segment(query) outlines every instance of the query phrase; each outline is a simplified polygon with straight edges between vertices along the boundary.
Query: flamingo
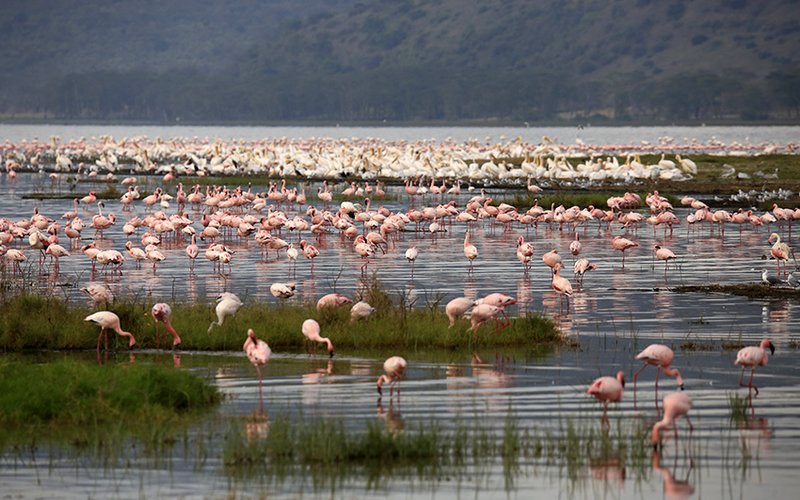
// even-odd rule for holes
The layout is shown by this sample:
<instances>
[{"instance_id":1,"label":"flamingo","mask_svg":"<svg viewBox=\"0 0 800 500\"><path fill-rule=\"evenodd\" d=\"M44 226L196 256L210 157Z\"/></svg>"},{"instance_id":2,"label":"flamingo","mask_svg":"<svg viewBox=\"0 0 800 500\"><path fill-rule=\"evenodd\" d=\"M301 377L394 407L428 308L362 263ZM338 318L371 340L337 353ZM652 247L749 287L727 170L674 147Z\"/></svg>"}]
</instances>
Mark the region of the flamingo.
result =
<instances>
[{"instance_id":1,"label":"flamingo","mask_svg":"<svg viewBox=\"0 0 800 500\"><path fill-rule=\"evenodd\" d=\"M655 254L657 259L665 261L665 281L666 279L667 268L669 260L676 259L678 258L671 250L662 247L656 244L654 247Z\"/></svg>"},{"instance_id":2,"label":"flamingo","mask_svg":"<svg viewBox=\"0 0 800 500\"><path fill-rule=\"evenodd\" d=\"M15 263L15 274L18 270L20 275L22 275L22 271L21 269L20 262L23 262L27 260L27 256L20 250L16 249L8 249L6 254L6 258L11 261Z\"/></svg>"},{"instance_id":3,"label":"flamingo","mask_svg":"<svg viewBox=\"0 0 800 500\"><path fill-rule=\"evenodd\" d=\"M101 311L90 315L85 318L85 321L89 322L93 322L97 324L102 328L98 339L97 350L99 355L101 340L105 332L105 344L106 352L108 349L108 340L107 329L114 329L120 336L129 337L129 348L132 348L136 342L132 334L121 329L119 317L115 313L108 311Z\"/></svg>"},{"instance_id":4,"label":"flamingo","mask_svg":"<svg viewBox=\"0 0 800 500\"><path fill-rule=\"evenodd\" d=\"M464 245L464 255L468 258L470 263L469 272L473 272L473 260L479 255L475 246L469 243L469 232L467 231L465 236Z\"/></svg>"},{"instance_id":5,"label":"flamingo","mask_svg":"<svg viewBox=\"0 0 800 500\"><path fill-rule=\"evenodd\" d=\"M243 349L251 363L256 367L259 375L259 406L263 408L262 391L262 373L260 367L268 362L272 351L264 340L256 339L253 329L248 329L247 333L248 337L243 345Z\"/></svg>"},{"instance_id":6,"label":"flamingo","mask_svg":"<svg viewBox=\"0 0 800 500\"><path fill-rule=\"evenodd\" d=\"M639 360L643 360L647 363L639 369L634 376L634 404L636 407L636 390L637 378L639 374L646 366L652 365L658 368L655 387L656 397L656 406L658 409L657 400L658 380L660 372L662 368L666 376L675 376L680 389L684 391L684 384L678 369L669 369L674 357L673 351L667 346L660 344L651 344L635 357Z\"/></svg>"},{"instance_id":7,"label":"flamingo","mask_svg":"<svg viewBox=\"0 0 800 500\"><path fill-rule=\"evenodd\" d=\"M467 331L473 331L476 335L479 328L487 321L491 319L496 319L497 315L500 311L499 307L488 304L478 304L473 308L470 316L471 322L471 328Z\"/></svg>"},{"instance_id":8,"label":"flamingo","mask_svg":"<svg viewBox=\"0 0 800 500\"><path fill-rule=\"evenodd\" d=\"M579 240L579 234L576 232L574 241L570 243L569 250L570 248L570 252L573 256L573 259L579 255L582 249L582 245Z\"/></svg>"},{"instance_id":9,"label":"flamingo","mask_svg":"<svg viewBox=\"0 0 800 500\"><path fill-rule=\"evenodd\" d=\"M681 393L673 393L664 397L663 402L664 412L664 416L662 420L658 422L653 426L652 439L654 450L658 451L659 435L660 430L672 424L674 425L674 421L681 416L685 416L689 424L690 432L694 429L688 417L688 413L693 405L692 399ZM677 441L677 427L675 427L675 436Z\"/></svg>"},{"instance_id":10,"label":"flamingo","mask_svg":"<svg viewBox=\"0 0 800 500\"><path fill-rule=\"evenodd\" d=\"M554 273L552 279L552 287L561 297L561 305L563 309L563 298L567 296L567 311L569 311L569 297L571 297L573 292L571 285L567 279L560 276L560 269L564 266L560 263L556 263L553 269Z\"/></svg>"},{"instance_id":11,"label":"flamingo","mask_svg":"<svg viewBox=\"0 0 800 500\"><path fill-rule=\"evenodd\" d=\"M191 243L186 247L185 251L187 256L190 260L190 271L193 271L195 261L199 254L199 248L196 243L196 234L192 234Z\"/></svg>"},{"instance_id":12,"label":"flamingo","mask_svg":"<svg viewBox=\"0 0 800 500\"><path fill-rule=\"evenodd\" d=\"M217 304L215 310L218 318L218 322L212 322L208 329L209 335L214 325L221 326L227 316L235 317L235 314L243 304L239 298L234 294L229 292L225 292L216 297Z\"/></svg>"},{"instance_id":13,"label":"flamingo","mask_svg":"<svg viewBox=\"0 0 800 500\"><path fill-rule=\"evenodd\" d=\"M320 252L316 247L307 243L306 240L301 240L299 244L300 245L302 254L307 258L311 260L311 267L312 273L314 266L314 258L318 256Z\"/></svg>"},{"instance_id":14,"label":"flamingo","mask_svg":"<svg viewBox=\"0 0 800 500\"><path fill-rule=\"evenodd\" d=\"M418 256L419 252L416 246L412 246L411 248L407 249L405 253L405 257L411 265L412 269L411 274L413 279L414 263Z\"/></svg>"},{"instance_id":15,"label":"flamingo","mask_svg":"<svg viewBox=\"0 0 800 500\"><path fill-rule=\"evenodd\" d=\"M574 272L576 279L580 285L582 285L585 272L595 270L598 266L595 264L591 264L588 259L582 258L575 262L574 267Z\"/></svg>"},{"instance_id":16,"label":"flamingo","mask_svg":"<svg viewBox=\"0 0 800 500\"><path fill-rule=\"evenodd\" d=\"M338 294L328 294L319 299L316 305L318 312L328 308L336 308L352 303L352 300L342 295Z\"/></svg>"},{"instance_id":17,"label":"flamingo","mask_svg":"<svg viewBox=\"0 0 800 500\"><path fill-rule=\"evenodd\" d=\"M368 323L370 316L375 312L375 308L371 306L371 305L364 301L359 301L352 306L351 311L351 324L362 319Z\"/></svg>"},{"instance_id":18,"label":"flamingo","mask_svg":"<svg viewBox=\"0 0 800 500\"><path fill-rule=\"evenodd\" d=\"M314 348L314 353L316 356L316 346L315 342L323 342L327 344L327 349L331 358L334 354L332 344L329 338L323 338L320 334L320 326L318 322L313 319L306 319L302 325L302 332L310 344L313 344ZM312 352L309 346L309 354Z\"/></svg>"},{"instance_id":19,"label":"flamingo","mask_svg":"<svg viewBox=\"0 0 800 500\"><path fill-rule=\"evenodd\" d=\"M627 249L640 246L638 244L620 236L616 236L612 241L612 247L616 250L621 250L623 257L622 267L624 270L625 255L624 253Z\"/></svg>"},{"instance_id":20,"label":"flamingo","mask_svg":"<svg viewBox=\"0 0 800 500\"><path fill-rule=\"evenodd\" d=\"M270 287L270 292L275 298L286 299L291 298L295 294L295 290L296 286L294 283L273 283Z\"/></svg>"},{"instance_id":21,"label":"flamingo","mask_svg":"<svg viewBox=\"0 0 800 500\"><path fill-rule=\"evenodd\" d=\"M785 243L781 242L780 237L777 233L772 233L769 238L768 242L771 243L774 238L776 240L770 249L771 255L775 258L778 263L778 270L780 275L780 265L782 261L784 264L784 275L786 275L785 265L788 260L790 251L789 246Z\"/></svg>"},{"instance_id":22,"label":"flamingo","mask_svg":"<svg viewBox=\"0 0 800 500\"><path fill-rule=\"evenodd\" d=\"M393 394L394 384L397 383L398 393L398 398L400 394L400 387L399 383L407 366L407 363L405 359L399 356L392 356L385 361L383 367L386 373L377 380L377 388L379 395L382 395L382 387L384 383L390 383L390 398Z\"/></svg>"},{"instance_id":23,"label":"flamingo","mask_svg":"<svg viewBox=\"0 0 800 500\"><path fill-rule=\"evenodd\" d=\"M60 245L56 244L50 244L46 249L45 253L51 256L55 261L55 271L58 272L59 268L59 257L69 257L70 253L66 249Z\"/></svg>"},{"instance_id":24,"label":"flamingo","mask_svg":"<svg viewBox=\"0 0 800 500\"><path fill-rule=\"evenodd\" d=\"M172 313L171 308L167 303L157 303L152 308L152 315L156 323L156 334L157 340L156 347L159 348L159 323L164 323L164 329L172 334L174 338L173 345L173 351L181 342L181 340L177 333L172 326L170 322L170 318Z\"/></svg>"},{"instance_id":25,"label":"flamingo","mask_svg":"<svg viewBox=\"0 0 800 500\"><path fill-rule=\"evenodd\" d=\"M468 310L476 305L476 301L465 297L460 297L450 301L446 306L446 313L450 321L449 329L453 327L456 320L465 314Z\"/></svg>"},{"instance_id":26,"label":"flamingo","mask_svg":"<svg viewBox=\"0 0 800 500\"><path fill-rule=\"evenodd\" d=\"M742 366L742 371L740 377L739 385L743 387L742 380L744 373L746 367L751 366L751 375L748 387L755 390L756 397L759 391L757 387L752 385L752 380L754 372L756 366L765 366L767 363L767 356L766 349L770 348L770 354L774 355L775 348L769 339L763 339L759 346L749 346L742 349L738 352L737 357L734 363Z\"/></svg>"},{"instance_id":27,"label":"flamingo","mask_svg":"<svg viewBox=\"0 0 800 500\"><path fill-rule=\"evenodd\" d=\"M601 420L601 425L604 420L608 424L607 410L609 402L621 402L623 397L624 383L624 374L621 370L616 374L616 378L607 376L597 378L590 386L587 390L587 394L593 395L599 400L605 402L603 416Z\"/></svg>"},{"instance_id":28,"label":"flamingo","mask_svg":"<svg viewBox=\"0 0 800 500\"><path fill-rule=\"evenodd\" d=\"M542 259L545 264L549 267L554 270L555 266L562 263L562 258L555 249L542 255Z\"/></svg>"},{"instance_id":29,"label":"flamingo","mask_svg":"<svg viewBox=\"0 0 800 500\"><path fill-rule=\"evenodd\" d=\"M531 266L530 267L530 262L534 251L534 247L529 243L525 242L522 236L519 236L517 243L517 256L520 261L523 265L523 270L526 275Z\"/></svg>"},{"instance_id":30,"label":"flamingo","mask_svg":"<svg viewBox=\"0 0 800 500\"><path fill-rule=\"evenodd\" d=\"M80 289L80 291L86 293L97 305L102 304L110 304L114 299L112 292L105 286L100 284L93 284Z\"/></svg>"},{"instance_id":31,"label":"flamingo","mask_svg":"<svg viewBox=\"0 0 800 500\"><path fill-rule=\"evenodd\" d=\"M495 306L499 308L499 312L503 314L504 318L506 319L506 323L502 325L502 327L510 325L510 321L507 317L504 312L504 307L518 303L517 300L507 295L500 293L493 293L481 299L480 303Z\"/></svg>"}]
</instances>

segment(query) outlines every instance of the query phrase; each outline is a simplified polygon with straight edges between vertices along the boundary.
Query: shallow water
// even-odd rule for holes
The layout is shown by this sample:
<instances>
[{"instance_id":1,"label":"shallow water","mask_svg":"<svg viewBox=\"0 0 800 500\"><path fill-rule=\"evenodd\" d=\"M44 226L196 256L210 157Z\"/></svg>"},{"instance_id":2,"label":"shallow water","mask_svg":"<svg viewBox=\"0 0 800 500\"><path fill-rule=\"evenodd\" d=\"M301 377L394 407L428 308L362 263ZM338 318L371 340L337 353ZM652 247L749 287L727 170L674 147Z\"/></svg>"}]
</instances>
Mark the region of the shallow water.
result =
<instances>
[{"instance_id":1,"label":"shallow water","mask_svg":"<svg viewBox=\"0 0 800 500\"><path fill-rule=\"evenodd\" d=\"M692 400L693 447L684 446L688 432L684 421L679 422L680 446L667 439L662 464L681 480L688 476L693 498L741 498L768 491L790 498L800 454L800 378L794 364L798 303L791 300L753 300L725 295L677 294L667 288L677 285L755 283L761 277L751 269L775 268L774 260L764 261L771 230L788 236L787 228L727 228L724 239L706 225L690 230L684 222L671 236L648 226L627 232L616 223L610 231L595 224L579 229L584 255L599 266L576 292L567 313L550 287L550 271L541 261L541 254L555 248L571 266L568 247L575 233L546 227L508 231L483 225L469 230L479 253L472 275L462 251L464 226L452 226L434 242L428 234L408 232L384 255L376 255L367 268L389 289L422 303L464 295L477 298L493 292L509 293L520 302L509 312L542 311L579 342L579 349L436 354L423 352L338 353L335 359L277 352L264 370L265 411L270 414L302 412L345 418L354 427L376 418L395 428L436 419L451 427L456 417L475 420L500 434L509 409L520 421L520 426L555 431L569 418L586 425L598 425L602 408L584 393L593 378L623 370L628 378L626 400L611 411L612 421L655 420L653 368L641 372L636 412L633 407L632 378L641 365L632 358L651 341L664 342L676 351L675 367L679 367ZM524 459L510 489L501 462L446 480L425 480L413 475L383 478L374 491L364 476L355 475L333 485L316 483L301 474L278 483L230 476L222 469L218 444L203 462L176 449L165 463L151 460L134 449L131 464L109 467L70 457L54 457L42 446L32 456L4 457L0 469L0 490L13 497L182 498L256 497L407 498L424 494L437 498L485 497L649 498L663 494L670 484L662 471L628 467L623 480L618 466L566 469ZM36 285L85 301L77 289L92 281L106 282L116 294L208 301L225 289L262 301L277 301L268 292L271 282L295 280L299 293L290 301L314 301L333 290L354 297L363 283L360 258L334 234L315 243L323 253L313 265L303 259L292 276L285 254L262 263L257 243L229 242L237 251L230 274L218 275L201 257L190 274L183 242L165 244L166 262L136 270L129 258L120 277L91 276L91 264L79 251L62 261L59 274L47 263L40 274L35 252L29 251L28 274ZM210 377L228 397L218 412L220 416L251 415L258 406L257 375L242 353L205 354L182 352L179 365ZM754 377L760 391L746 429L730 428L728 394L747 394L737 384L740 371L734 364L735 350L692 351L679 349L683 341L727 341L754 344L770 336L778 351ZM0 215L14 220L31 217L34 206L55 220L72 207L69 201L22 199L35 190L65 191L69 188L34 174L20 174L15 182L0 178ZM400 403L384 397L378 409L374 385L386 356L401 353L409 362ZM144 214L144 204L125 217L111 200L106 209L118 214L118 224L105 234L102 244L124 252L121 228L127 217ZM521 235L535 246L534 266L526 278L515 255L517 237ZM653 260L653 244L667 246L680 257L664 274L664 264ZM640 243L622 259L609 240L619 234ZM175 364L171 354L137 352L134 361ZM407 210L410 201L398 186L389 188L400 200L386 204L390 210ZM403 252L413 244L421 250L412 277ZM673 378L660 377L660 396L676 389ZM82 182L74 196L83 196L91 186ZM97 207L78 211L87 222ZM92 228L85 228L83 245L91 240ZM417 206L436 203L429 198L412 202ZM130 362L127 353L111 361ZM678 208L675 213L684 220L687 210ZM456 199L462 207L472 194ZM189 210L196 222L200 212ZM686 450L692 449L692 468Z\"/></svg>"},{"instance_id":2,"label":"shallow water","mask_svg":"<svg viewBox=\"0 0 800 500\"><path fill-rule=\"evenodd\" d=\"M338 356L332 360L294 353L276 354L264 368L264 409L269 418L288 413L344 419L347 426L358 427L374 419L393 431L436 420L446 429L452 429L457 418L471 426L473 421L501 437L507 411L514 414L521 430L557 435L568 420L579 429L597 428L603 408L584 393L592 378L621 369L629 376L625 401L610 408L613 434L620 418L622 426L651 425L655 418L653 368L641 372L634 411L632 375L641 365L630 360L642 344L628 339L597 337L583 340L578 350L560 350L524 357L505 352L511 359L496 365L494 352L449 355L446 362L439 353L406 353L410 362L400 397L377 399L374 385L382 366L375 354ZM315 483L310 476L290 476L281 482L267 470L245 478L222 468L220 460L221 432L218 428L202 461L196 443L153 456L140 450L129 450L130 460L115 466L55 453L40 445L35 454L3 459L0 480L4 493L16 498L33 498L58 492L60 498L96 497L101 498L179 498L258 497L409 498L423 493L434 498L543 496L547 498L653 498L671 485L662 472L651 470L652 454L640 463L584 463L570 467L549 465L543 460L521 458L517 471L506 471L499 459L434 480L421 479L413 470L402 476L388 476L369 486L363 473ZM734 352L676 352L676 361L695 406L689 416L694 427L690 434L684 419L678 422L678 445L666 431L660 463L695 492L680 498L743 498L767 489L778 498L790 498L800 451L800 403L798 378L791 351L778 351L766 367L758 369L755 380L761 389L748 420L740 425L729 423L728 396L735 392L744 397L748 391L737 387L738 370L733 366ZM180 366L213 379L227 397L218 412L222 416L251 415L258 409L258 381L253 368L240 353L181 353ZM147 351L135 354L135 362L175 362L172 356ZM674 379L661 377L659 387L663 395L676 389ZM128 363L128 354L112 358L112 362ZM38 355L37 362L65 354ZM207 432L215 417L195 432ZM269 432L269 424L248 431Z\"/></svg>"}]
</instances>

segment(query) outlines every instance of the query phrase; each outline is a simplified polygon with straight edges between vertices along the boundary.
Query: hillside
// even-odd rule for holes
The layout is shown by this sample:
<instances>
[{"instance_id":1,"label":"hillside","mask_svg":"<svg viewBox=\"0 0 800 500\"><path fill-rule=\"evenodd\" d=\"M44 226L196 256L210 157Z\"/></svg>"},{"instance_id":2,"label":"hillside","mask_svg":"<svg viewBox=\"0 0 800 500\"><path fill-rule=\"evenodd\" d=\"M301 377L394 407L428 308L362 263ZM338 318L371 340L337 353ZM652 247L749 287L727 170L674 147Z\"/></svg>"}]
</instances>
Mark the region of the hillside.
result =
<instances>
[{"instance_id":1,"label":"hillside","mask_svg":"<svg viewBox=\"0 0 800 500\"><path fill-rule=\"evenodd\" d=\"M434 121L487 120L540 121L570 119L620 120L796 119L800 110L800 3L796 0L670 0L560 0L537 2L522 0L478 0L467 3L454 0L276 1L235 0L222 5L209 1L160 3L146 0L71 2L11 2L0 58L7 72L1 78L0 113L27 112L92 119L291 121Z\"/></svg>"}]
</instances>

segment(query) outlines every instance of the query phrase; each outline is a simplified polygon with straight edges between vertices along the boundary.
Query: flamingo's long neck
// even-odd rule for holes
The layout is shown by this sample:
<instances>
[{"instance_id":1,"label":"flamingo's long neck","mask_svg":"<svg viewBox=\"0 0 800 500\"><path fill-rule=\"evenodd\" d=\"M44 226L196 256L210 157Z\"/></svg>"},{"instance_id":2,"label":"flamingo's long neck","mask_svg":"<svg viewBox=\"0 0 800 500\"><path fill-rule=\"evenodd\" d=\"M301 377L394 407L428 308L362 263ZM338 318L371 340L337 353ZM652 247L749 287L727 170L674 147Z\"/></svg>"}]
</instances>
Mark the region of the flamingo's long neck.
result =
<instances>
[{"instance_id":1,"label":"flamingo's long neck","mask_svg":"<svg viewBox=\"0 0 800 500\"><path fill-rule=\"evenodd\" d=\"M669 367L662 367L664 373L668 376L675 376L677 381L678 385L682 387L683 386L683 382L680 374L678 370L679 369L674 368L670 369Z\"/></svg>"}]
</instances>

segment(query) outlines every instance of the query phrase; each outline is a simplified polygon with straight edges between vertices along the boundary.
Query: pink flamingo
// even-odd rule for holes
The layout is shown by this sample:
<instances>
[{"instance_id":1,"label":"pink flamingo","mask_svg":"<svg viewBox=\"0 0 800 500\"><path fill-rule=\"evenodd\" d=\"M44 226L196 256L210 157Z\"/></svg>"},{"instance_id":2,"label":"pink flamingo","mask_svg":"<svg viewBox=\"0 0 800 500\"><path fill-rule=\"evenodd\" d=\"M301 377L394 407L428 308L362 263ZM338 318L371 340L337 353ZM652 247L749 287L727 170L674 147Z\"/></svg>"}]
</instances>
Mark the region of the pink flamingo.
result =
<instances>
[{"instance_id":1,"label":"pink flamingo","mask_svg":"<svg viewBox=\"0 0 800 500\"><path fill-rule=\"evenodd\" d=\"M500 293L493 293L483 298L480 302L482 304L486 304L498 307L500 313L502 313L506 321L504 324L500 323L501 329L511 324L504 312L504 307L511 305L516 304L517 300L507 295Z\"/></svg>"},{"instance_id":2,"label":"pink flamingo","mask_svg":"<svg viewBox=\"0 0 800 500\"><path fill-rule=\"evenodd\" d=\"M377 388L379 395L382 395L382 387L384 383L390 383L390 398L393 394L394 384L397 383L398 391L398 398L400 394L400 380L407 366L407 363L405 359L399 356L392 356L385 361L384 366L385 374L380 377L377 382Z\"/></svg>"},{"instance_id":3,"label":"pink flamingo","mask_svg":"<svg viewBox=\"0 0 800 500\"><path fill-rule=\"evenodd\" d=\"M342 295L338 294L328 294L319 299L317 303L317 308L318 312L328 308L336 308L352 303L352 300Z\"/></svg>"},{"instance_id":4,"label":"pink flamingo","mask_svg":"<svg viewBox=\"0 0 800 500\"><path fill-rule=\"evenodd\" d=\"M552 287L561 297L561 306L563 309L563 298L567 296L567 312L569 312L569 298L573 293L571 285L567 279L560 276L560 270L562 267L562 263L557 263L554 267L554 273L552 279Z\"/></svg>"},{"instance_id":5,"label":"pink flamingo","mask_svg":"<svg viewBox=\"0 0 800 500\"><path fill-rule=\"evenodd\" d=\"M259 376L259 406L263 408L262 391L262 374L260 367L268 362L272 351L264 340L256 339L253 329L248 329L247 333L248 337L243 345L243 349L251 363L256 366Z\"/></svg>"},{"instance_id":6,"label":"pink flamingo","mask_svg":"<svg viewBox=\"0 0 800 500\"><path fill-rule=\"evenodd\" d=\"M665 261L665 281L666 279L667 268L669 260L677 259L677 257L671 250L662 247L656 244L654 247L655 254L657 259Z\"/></svg>"},{"instance_id":7,"label":"pink flamingo","mask_svg":"<svg viewBox=\"0 0 800 500\"><path fill-rule=\"evenodd\" d=\"M471 308L475 306L475 300L464 297L460 297L450 301L446 306L446 313L450 321L449 329L453 327L456 320L462 316Z\"/></svg>"},{"instance_id":8,"label":"pink flamingo","mask_svg":"<svg viewBox=\"0 0 800 500\"><path fill-rule=\"evenodd\" d=\"M742 381L743 375L746 367L751 366L751 375L748 387L755 390L756 397L759 391L757 387L752 385L752 380L754 372L756 366L765 366L767 363L767 356L766 349L770 348L770 354L774 355L775 348L769 339L763 339L759 346L749 346L742 349L738 352L736 361L734 363L742 366L742 371L740 377L739 385L743 387Z\"/></svg>"},{"instance_id":9,"label":"pink flamingo","mask_svg":"<svg viewBox=\"0 0 800 500\"><path fill-rule=\"evenodd\" d=\"M577 282L582 285L585 272L595 270L598 266L595 264L591 264L588 259L582 258L575 262L574 267L574 272Z\"/></svg>"},{"instance_id":10,"label":"pink flamingo","mask_svg":"<svg viewBox=\"0 0 800 500\"><path fill-rule=\"evenodd\" d=\"M496 319L497 315L500 311L499 307L488 304L479 304L473 308L470 316L471 322L471 328L467 331L473 331L476 335L479 328L487 321L491 319Z\"/></svg>"},{"instance_id":11,"label":"pink flamingo","mask_svg":"<svg viewBox=\"0 0 800 500\"><path fill-rule=\"evenodd\" d=\"M624 253L627 249L640 246L636 243L635 243L628 239L617 236L612 241L612 247L616 250L621 251L623 256L622 268L624 269L625 257Z\"/></svg>"},{"instance_id":12,"label":"pink flamingo","mask_svg":"<svg viewBox=\"0 0 800 500\"><path fill-rule=\"evenodd\" d=\"M579 255L582 249L582 245L579 240L579 234L576 232L574 241L570 243L569 250L570 248L570 252L573 256L573 259Z\"/></svg>"},{"instance_id":13,"label":"pink flamingo","mask_svg":"<svg viewBox=\"0 0 800 500\"><path fill-rule=\"evenodd\" d=\"M661 429L673 424L675 420L681 416L685 416L690 428L690 434L693 429L691 422L688 417L688 413L693 405L692 399L681 393L673 393L664 397L663 401L664 413L663 419L654 425L652 433L652 441L654 450L658 451L659 433ZM674 425L676 439L677 441L677 427Z\"/></svg>"},{"instance_id":14,"label":"pink flamingo","mask_svg":"<svg viewBox=\"0 0 800 500\"><path fill-rule=\"evenodd\" d=\"M152 309L152 315L156 323L156 332L157 340L156 347L159 348L160 341L159 340L159 323L164 323L164 329L172 334L174 338L173 345L173 351L181 342L181 340L171 324L170 319L172 313L171 308L167 303L156 303Z\"/></svg>"},{"instance_id":15,"label":"pink flamingo","mask_svg":"<svg viewBox=\"0 0 800 500\"><path fill-rule=\"evenodd\" d=\"M464 255L468 258L470 263L469 272L474 272L473 265L473 260L478 256L478 252L475 246L469 243L469 232L467 231L465 236L464 245Z\"/></svg>"},{"instance_id":16,"label":"pink flamingo","mask_svg":"<svg viewBox=\"0 0 800 500\"><path fill-rule=\"evenodd\" d=\"M542 255L542 259L545 264L553 270L557 264L562 264L562 258L555 249Z\"/></svg>"},{"instance_id":17,"label":"pink flamingo","mask_svg":"<svg viewBox=\"0 0 800 500\"><path fill-rule=\"evenodd\" d=\"M590 386L587 390L587 394L593 395L599 400L605 402L604 407L604 412L601 421L608 423L607 410L609 402L621 402L623 397L624 383L624 373L620 370L615 378L607 376L597 378Z\"/></svg>"},{"instance_id":18,"label":"pink flamingo","mask_svg":"<svg viewBox=\"0 0 800 500\"><path fill-rule=\"evenodd\" d=\"M679 387L683 391L684 385L680 374L677 369L669 369L674 357L673 351L667 346L660 344L651 344L635 357L639 360L643 360L647 363L639 369L634 376L634 405L636 408L636 386L639 373L648 365L653 365L657 367L657 374L655 387L656 399L656 408L658 409L657 399L658 381L659 375L662 368L666 376L675 376Z\"/></svg>"},{"instance_id":19,"label":"pink flamingo","mask_svg":"<svg viewBox=\"0 0 800 500\"><path fill-rule=\"evenodd\" d=\"M316 356L316 346L315 342L326 342L330 358L334 356L333 347L330 339L321 337L320 332L320 326L318 322L313 319L306 319L302 325L302 332L310 344L314 344L314 353ZM309 346L309 354L312 352Z\"/></svg>"},{"instance_id":20,"label":"pink flamingo","mask_svg":"<svg viewBox=\"0 0 800 500\"><path fill-rule=\"evenodd\" d=\"M114 329L120 336L129 337L129 348L132 348L136 342L132 334L121 329L119 317L115 313L108 311L101 311L90 315L85 318L85 321L93 322L101 326L101 331L98 338L97 351L99 356L101 340L105 332L105 349L108 350L108 338L107 329Z\"/></svg>"},{"instance_id":21,"label":"pink flamingo","mask_svg":"<svg viewBox=\"0 0 800 500\"><path fill-rule=\"evenodd\" d=\"M302 254L307 258L311 260L311 270L313 273L314 263L314 258L318 256L320 252L316 247L307 243L306 240L301 240L299 244L300 245Z\"/></svg>"},{"instance_id":22,"label":"pink flamingo","mask_svg":"<svg viewBox=\"0 0 800 500\"><path fill-rule=\"evenodd\" d=\"M199 248L196 243L196 235L192 234L191 242L185 249L187 257L190 259L190 271L193 271L194 263L196 259L199 254Z\"/></svg>"},{"instance_id":23,"label":"pink flamingo","mask_svg":"<svg viewBox=\"0 0 800 500\"><path fill-rule=\"evenodd\" d=\"M774 238L776 241L772 246L770 250L771 254L776 260L778 264L778 270L780 275L780 267L782 261L784 265L784 277L786 274L785 265L788 260L790 251L787 244L781 242L780 237L777 233L772 233L769 238L768 242L771 243Z\"/></svg>"}]
</instances>

